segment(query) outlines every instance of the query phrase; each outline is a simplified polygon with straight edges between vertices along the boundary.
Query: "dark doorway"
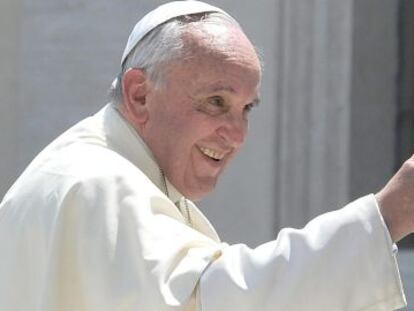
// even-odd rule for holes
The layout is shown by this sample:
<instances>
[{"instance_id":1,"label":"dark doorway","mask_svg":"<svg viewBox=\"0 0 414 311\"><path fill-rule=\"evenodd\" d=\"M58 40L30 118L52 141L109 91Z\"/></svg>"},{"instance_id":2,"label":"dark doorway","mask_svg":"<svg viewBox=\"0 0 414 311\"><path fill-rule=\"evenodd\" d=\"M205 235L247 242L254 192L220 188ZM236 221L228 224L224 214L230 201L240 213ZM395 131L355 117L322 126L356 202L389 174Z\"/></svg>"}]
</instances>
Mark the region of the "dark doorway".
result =
<instances>
[{"instance_id":1,"label":"dark doorway","mask_svg":"<svg viewBox=\"0 0 414 311\"><path fill-rule=\"evenodd\" d=\"M414 1L410 0L400 0L399 15L399 63L397 112L396 133L396 155L395 157L396 161L395 165L397 170L402 163L414 153ZM399 246L404 247L409 247L414 248L414 234L399 242Z\"/></svg>"}]
</instances>

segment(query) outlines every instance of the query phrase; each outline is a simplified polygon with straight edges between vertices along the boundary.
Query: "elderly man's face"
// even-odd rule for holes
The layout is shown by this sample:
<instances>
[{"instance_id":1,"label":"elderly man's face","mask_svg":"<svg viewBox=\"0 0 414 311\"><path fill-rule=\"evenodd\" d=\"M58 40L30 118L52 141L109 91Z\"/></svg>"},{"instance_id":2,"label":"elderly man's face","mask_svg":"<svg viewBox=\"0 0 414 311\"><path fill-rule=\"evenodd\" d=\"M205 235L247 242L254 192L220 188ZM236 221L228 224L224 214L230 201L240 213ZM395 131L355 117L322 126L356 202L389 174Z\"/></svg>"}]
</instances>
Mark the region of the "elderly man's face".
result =
<instances>
[{"instance_id":1,"label":"elderly man's face","mask_svg":"<svg viewBox=\"0 0 414 311\"><path fill-rule=\"evenodd\" d=\"M256 53L247 38L239 31L233 30L231 34L231 45L229 49L203 47L206 41L195 36L190 39L201 47L195 55L189 59L175 63L169 68L163 86L151 90L145 99L148 110L148 120L140 133L150 148L169 181L184 195L194 200L200 199L214 188L219 175L227 164L239 150L245 138L248 122L249 111L258 101L258 87L260 79L260 66Z\"/></svg>"}]
</instances>

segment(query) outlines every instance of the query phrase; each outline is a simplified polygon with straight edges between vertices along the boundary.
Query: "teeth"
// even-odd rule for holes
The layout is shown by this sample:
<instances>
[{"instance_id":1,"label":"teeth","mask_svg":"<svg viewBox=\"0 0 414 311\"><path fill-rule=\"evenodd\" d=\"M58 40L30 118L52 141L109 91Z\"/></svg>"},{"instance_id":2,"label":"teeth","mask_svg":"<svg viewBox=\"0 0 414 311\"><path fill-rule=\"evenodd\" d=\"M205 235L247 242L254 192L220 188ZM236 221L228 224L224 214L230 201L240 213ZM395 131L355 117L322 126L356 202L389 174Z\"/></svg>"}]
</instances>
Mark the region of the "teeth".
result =
<instances>
[{"instance_id":1,"label":"teeth","mask_svg":"<svg viewBox=\"0 0 414 311\"><path fill-rule=\"evenodd\" d=\"M199 147L202 153L211 158L215 160L220 160L224 158L224 154L222 153L220 153L211 149L203 147Z\"/></svg>"}]
</instances>

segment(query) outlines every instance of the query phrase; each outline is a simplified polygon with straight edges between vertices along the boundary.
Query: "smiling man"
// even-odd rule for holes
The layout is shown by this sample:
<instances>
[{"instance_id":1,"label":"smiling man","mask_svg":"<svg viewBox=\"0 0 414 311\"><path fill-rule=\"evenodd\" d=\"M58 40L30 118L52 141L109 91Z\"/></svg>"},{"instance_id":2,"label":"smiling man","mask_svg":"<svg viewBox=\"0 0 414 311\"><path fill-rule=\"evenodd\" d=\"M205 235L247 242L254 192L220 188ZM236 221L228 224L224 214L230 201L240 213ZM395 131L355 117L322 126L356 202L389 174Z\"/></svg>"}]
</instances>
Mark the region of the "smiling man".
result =
<instances>
[{"instance_id":1,"label":"smiling man","mask_svg":"<svg viewBox=\"0 0 414 311\"><path fill-rule=\"evenodd\" d=\"M175 40L181 40L183 45L179 57L171 56L176 60L154 66L163 66L160 86L147 78L143 68L128 68L123 77L123 91L124 95L120 110L122 114L134 128L150 149L157 163L161 167L167 178L183 195L196 201L212 191L220 174L229 161L241 147L247 130L248 114L250 110L258 101L258 87L260 79L260 67L258 58L251 44L237 25L230 21L223 20L221 25L212 19L189 24L180 30L181 34Z\"/></svg>"},{"instance_id":2,"label":"smiling man","mask_svg":"<svg viewBox=\"0 0 414 311\"><path fill-rule=\"evenodd\" d=\"M250 250L246 245L231 245L221 242L213 227L193 203L213 190L222 171L240 148L246 135L249 111L257 104L261 70L256 52L236 21L221 9L196 1L177 1L160 6L137 23L130 36L121 61L121 72L112 84L111 102L95 115L80 122L59 137L37 156L8 192L0 206L0 310L76 311L155 310L211 311L228 310L248 311L267 310L311 311L332 310L393 310L406 305L392 243L414 230L414 159L408 160L401 170L379 194L365 196L340 210L315 218L303 230L283 229L275 240Z\"/></svg>"}]
</instances>

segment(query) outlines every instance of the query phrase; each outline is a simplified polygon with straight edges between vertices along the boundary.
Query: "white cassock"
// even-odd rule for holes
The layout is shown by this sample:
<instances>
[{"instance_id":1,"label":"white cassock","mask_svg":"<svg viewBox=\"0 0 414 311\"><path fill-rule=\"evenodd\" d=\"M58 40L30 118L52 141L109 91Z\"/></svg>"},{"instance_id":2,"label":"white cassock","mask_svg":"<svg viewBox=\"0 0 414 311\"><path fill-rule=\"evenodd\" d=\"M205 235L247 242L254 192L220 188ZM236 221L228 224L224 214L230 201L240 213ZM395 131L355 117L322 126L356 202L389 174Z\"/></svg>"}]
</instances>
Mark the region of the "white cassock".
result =
<instances>
[{"instance_id":1,"label":"white cassock","mask_svg":"<svg viewBox=\"0 0 414 311\"><path fill-rule=\"evenodd\" d=\"M337 211L326 214L313 220L303 230L283 229L275 240L252 249L244 245L229 245L221 242L212 226L191 201L186 202L168 181L168 198L165 193L162 175L146 146L113 106L107 105L100 112L76 125L48 146L29 166L8 192L0 206L0 311L130 311L168 310L237 311L279 310L283 311L392 310L405 306L405 301L392 243L373 195L366 196ZM181 211L174 205L175 201L181 201Z\"/></svg>"}]
</instances>

